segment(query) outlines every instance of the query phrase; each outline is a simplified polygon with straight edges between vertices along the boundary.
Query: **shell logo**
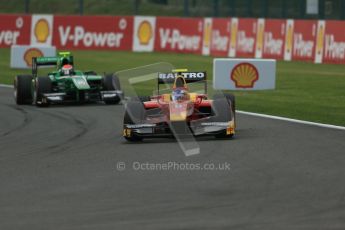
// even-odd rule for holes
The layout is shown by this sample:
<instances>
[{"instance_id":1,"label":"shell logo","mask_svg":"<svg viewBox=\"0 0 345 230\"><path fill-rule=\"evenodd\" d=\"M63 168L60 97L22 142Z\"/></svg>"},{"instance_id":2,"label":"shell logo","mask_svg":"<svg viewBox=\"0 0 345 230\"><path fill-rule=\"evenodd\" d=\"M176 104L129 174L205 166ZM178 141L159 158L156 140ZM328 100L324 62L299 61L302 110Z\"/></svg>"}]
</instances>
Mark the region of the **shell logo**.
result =
<instances>
[{"instance_id":1,"label":"shell logo","mask_svg":"<svg viewBox=\"0 0 345 230\"><path fill-rule=\"evenodd\" d=\"M253 65L249 63L238 63L233 69L231 73L231 80L235 82L236 89L237 88L253 88L254 84L259 78L259 74L257 68Z\"/></svg>"},{"instance_id":2,"label":"shell logo","mask_svg":"<svg viewBox=\"0 0 345 230\"><path fill-rule=\"evenodd\" d=\"M36 23L34 28L34 32L36 39L39 43L44 43L46 42L48 37L49 37L50 31L49 24L47 20L43 18L40 18Z\"/></svg>"},{"instance_id":3,"label":"shell logo","mask_svg":"<svg viewBox=\"0 0 345 230\"><path fill-rule=\"evenodd\" d=\"M23 56L24 61L25 61L27 66L30 67L32 66L32 58L35 57L40 57L44 56L42 52L40 52L42 51L36 48L31 48L27 50L26 51Z\"/></svg>"},{"instance_id":4,"label":"shell logo","mask_svg":"<svg viewBox=\"0 0 345 230\"><path fill-rule=\"evenodd\" d=\"M143 45L148 45L148 44L153 36L153 32L151 23L149 21L145 20L141 22L138 28L137 35L139 39L140 44Z\"/></svg>"},{"instance_id":5,"label":"shell logo","mask_svg":"<svg viewBox=\"0 0 345 230\"><path fill-rule=\"evenodd\" d=\"M209 23L206 23L205 28L204 39L204 43L205 47L209 47L211 38L211 23L207 22Z\"/></svg>"}]
</instances>

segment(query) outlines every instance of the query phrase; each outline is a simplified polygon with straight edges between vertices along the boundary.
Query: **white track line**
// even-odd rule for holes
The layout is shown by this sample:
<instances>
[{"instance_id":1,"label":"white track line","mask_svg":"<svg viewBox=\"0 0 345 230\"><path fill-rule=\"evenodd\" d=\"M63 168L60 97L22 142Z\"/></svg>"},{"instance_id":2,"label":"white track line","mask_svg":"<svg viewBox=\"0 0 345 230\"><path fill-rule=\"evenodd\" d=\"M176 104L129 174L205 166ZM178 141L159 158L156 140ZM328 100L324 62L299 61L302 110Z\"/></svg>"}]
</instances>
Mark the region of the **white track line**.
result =
<instances>
[{"instance_id":1,"label":"white track line","mask_svg":"<svg viewBox=\"0 0 345 230\"><path fill-rule=\"evenodd\" d=\"M336 129L345 131L345 127L343 126L339 126L327 124L312 122L302 120L294 119L283 117L276 116L249 112L244 111L236 110L236 113L247 115L255 116L260 117L277 120L279 120L296 123L315 126L326 128ZM0 87L11 88L13 88L13 85L10 85L0 84Z\"/></svg>"},{"instance_id":2,"label":"white track line","mask_svg":"<svg viewBox=\"0 0 345 230\"><path fill-rule=\"evenodd\" d=\"M294 119L283 117L276 116L263 114L248 112L244 111L236 110L236 113L248 115L260 117L271 119L286 121L296 123L315 126L326 128L336 129L345 131L345 127L343 126L339 126L327 124L312 122L302 120Z\"/></svg>"},{"instance_id":3,"label":"white track line","mask_svg":"<svg viewBox=\"0 0 345 230\"><path fill-rule=\"evenodd\" d=\"M0 87L9 88L13 88L13 85L1 84L0 83Z\"/></svg>"}]
</instances>

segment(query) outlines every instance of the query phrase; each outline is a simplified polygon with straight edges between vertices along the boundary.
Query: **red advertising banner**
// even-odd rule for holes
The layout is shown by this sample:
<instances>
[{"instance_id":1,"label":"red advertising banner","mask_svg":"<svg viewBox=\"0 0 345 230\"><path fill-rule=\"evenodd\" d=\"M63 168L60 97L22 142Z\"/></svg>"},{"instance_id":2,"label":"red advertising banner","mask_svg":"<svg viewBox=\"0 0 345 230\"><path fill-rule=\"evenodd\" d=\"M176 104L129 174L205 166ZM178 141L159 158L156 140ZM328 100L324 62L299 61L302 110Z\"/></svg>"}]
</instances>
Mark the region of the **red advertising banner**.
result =
<instances>
[{"instance_id":1,"label":"red advertising banner","mask_svg":"<svg viewBox=\"0 0 345 230\"><path fill-rule=\"evenodd\" d=\"M286 20L265 19L263 44L262 57L264 58L283 59L284 57L285 34L285 32Z\"/></svg>"},{"instance_id":2,"label":"red advertising banner","mask_svg":"<svg viewBox=\"0 0 345 230\"><path fill-rule=\"evenodd\" d=\"M188 53L201 54L202 49L203 27L203 19L195 18L184 18L162 17L156 17L156 26L154 48L155 51L170 51L184 53Z\"/></svg>"},{"instance_id":3,"label":"red advertising banner","mask_svg":"<svg viewBox=\"0 0 345 230\"><path fill-rule=\"evenodd\" d=\"M57 48L70 49L95 49L118 50L132 50L133 30L133 17L105 16L54 16L54 22L53 43Z\"/></svg>"},{"instance_id":4,"label":"red advertising banner","mask_svg":"<svg viewBox=\"0 0 345 230\"><path fill-rule=\"evenodd\" d=\"M294 20L293 29L292 55L292 60L310 61L314 61L315 53L315 47L317 28L317 21L315 20Z\"/></svg>"},{"instance_id":5,"label":"red advertising banner","mask_svg":"<svg viewBox=\"0 0 345 230\"><path fill-rule=\"evenodd\" d=\"M257 23L257 19L243 18L239 19L238 20L238 24L236 29L232 27L232 32L236 33L237 34L236 38L236 52L235 56L238 57L244 57L253 58L255 55L255 43L256 39Z\"/></svg>"},{"instance_id":6,"label":"red advertising banner","mask_svg":"<svg viewBox=\"0 0 345 230\"><path fill-rule=\"evenodd\" d=\"M345 62L345 22L343 21L326 21L325 31L324 35L323 52L323 62L326 63L333 63L344 64Z\"/></svg>"},{"instance_id":7,"label":"red advertising banner","mask_svg":"<svg viewBox=\"0 0 345 230\"><path fill-rule=\"evenodd\" d=\"M30 38L31 20L31 16L27 15L8 15L4 14L6 15L0 15L0 48L9 47L13 45L26 45L30 44Z\"/></svg>"},{"instance_id":8,"label":"red advertising banner","mask_svg":"<svg viewBox=\"0 0 345 230\"><path fill-rule=\"evenodd\" d=\"M212 30L211 39L210 54L213 56L228 56L230 37L231 28L230 19L220 18L214 18L212 24Z\"/></svg>"},{"instance_id":9,"label":"red advertising banner","mask_svg":"<svg viewBox=\"0 0 345 230\"><path fill-rule=\"evenodd\" d=\"M291 60L313 61L317 63L334 63L345 64L345 25L345 21L305 20L286 20L243 18L187 18L165 17L136 17L136 25L132 16L69 16L0 14L0 48L6 48L15 45L52 45L60 49L88 49L111 50L136 50L152 52L153 51L167 51L171 52L200 54L225 57L268 58Z\"/></svg>"}]
</instances>

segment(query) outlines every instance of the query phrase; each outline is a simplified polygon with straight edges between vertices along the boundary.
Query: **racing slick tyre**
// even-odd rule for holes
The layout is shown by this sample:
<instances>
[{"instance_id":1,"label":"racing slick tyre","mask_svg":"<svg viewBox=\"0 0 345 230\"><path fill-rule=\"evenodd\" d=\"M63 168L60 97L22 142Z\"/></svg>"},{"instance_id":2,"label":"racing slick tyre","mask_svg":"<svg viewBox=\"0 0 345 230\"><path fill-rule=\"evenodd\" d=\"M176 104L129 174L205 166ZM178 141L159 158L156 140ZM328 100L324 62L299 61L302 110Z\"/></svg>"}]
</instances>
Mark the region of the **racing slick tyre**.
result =
<instances>
[{"instance_id":1,"label":"racing slick tyre","mask_svg":"<svg viewBox=\"0 0 345 230\"><path fill-rule=\"evenodd\" d=\"M146 116L146 112L142 102L138 101L129 101L126 106L126 109L124 117L124 125L129 124L135 124L142 123L142 121L144 121ZM142 140L143 138L133 133L129 136L124 136L124 138L128 141L133 142L137 142Z\"/></svg>"},{"instance_id":2,"label":"racing slick tyre","mask_svg":"<svg viewBox=\"0 0 345 230\"><path fill-rule=\"evenodd\" d=\"M235 103L235 96L232 94L224 94L225 96L228 100L228 102L231 102L231 108L233 117L235 117L235 112L236 108Z\"/></svg>"},{"instance_id":3,"label":"racing slick tyre","mask_svg":"<svg viewBox=\"0 0 345 230\"><path fill-rule=\"evenodd\" d=\"M139 100L142 102L144 102L151 101L151 97L149 96L139 96Z\"/></svg>"},{"instance_id":4,"label":"racing slick tyre","mask_svg":"<svg viewBox=\"0 0 345 230\"><path fill-rule=\"evenodd\" d=\"M151 101L151 97L149 96L134 96L130 98L131 101L135 101L145 103L143 102Z\"/></svg>"},{"instance_id":5,"label":"racing slick tyre","mask_svg":"<svg viewBox=\"0 0 345 230\"><path fill-rule=\"evenodd\" d=\"M228 102L232 102L231 103L232 117L234 118L235 126L236 128L236 107L235 96L232 94L225 94L227 93L224 94L225 96L228 100Z\"/></svg>"},{"instance_id":6,"label":"racing slick tyre","mask_svg":"<svg viewBox=\"0 0 345 230\"><path fill-rule=\"evenodd\" d=\"M224 96L227 100L228 104L232 105L231 106L232 116L235 117L236 104L235 103L235 96L233 94L225 93L223 94L216 94L214 97L214 99L224 98Z\"/></svg>"},{"instance_id":7,"label":"racing slick tyre","mask_svg":"<svg viewBox=\"0 0 345 230\"><path fill-rule=\"evenodd\" d=\"M103 86L105 90L112 91L117 90L121 90L120 82L118 77L114 74L106 74L103 79ZM119 96L115 98L110 100L104 100L105 104L118 104L121 100L121 96L120 98Z\"/></svg>"},{"instance_id":8,"label":"racing slick tyre","mask_svg":"<svg viewBox=\"0 0 345 230\"><path fill-rule=\"evenodd\" d=\"M35 81L34 90L34 96L33 100L35 105L40 107L44 107L49 105L49 101L45 98L44 99L44 94L47 93L51 93L52 91L52 85L51 81L49 77L37 77Z\"/></svg>"},{"instance_id":9,"label":"racing slick tyre","mask_svg":"<svg viewBox=\"0 0 345 230\"><path fill-rule=\"evenodd\" d=\"M212 105L212 109L215 115L212 119L215 122L226 122L231 120L234 115L234 111L235 109L234 104L231 100L235 101L233 95L229 94L225 94L223 95L215 95L214 98ZM234 134L228 135L227 136L226 131L221 132L223 133L219 133L214 136L217 138L231 138Z\"/></svg>"},{"instance_id":10,"label":"racing slick tyre","mask_svg":"<svg viewBox=\"0 0 345 230\"><path fill-rule=\"evenodd\" d=\"M17 75L14 80L14 96L16 103L16 104L20 105L27 104L32 104L32 91L31 93L32 76L30 75Z\"/></svg>"}]
</instances>

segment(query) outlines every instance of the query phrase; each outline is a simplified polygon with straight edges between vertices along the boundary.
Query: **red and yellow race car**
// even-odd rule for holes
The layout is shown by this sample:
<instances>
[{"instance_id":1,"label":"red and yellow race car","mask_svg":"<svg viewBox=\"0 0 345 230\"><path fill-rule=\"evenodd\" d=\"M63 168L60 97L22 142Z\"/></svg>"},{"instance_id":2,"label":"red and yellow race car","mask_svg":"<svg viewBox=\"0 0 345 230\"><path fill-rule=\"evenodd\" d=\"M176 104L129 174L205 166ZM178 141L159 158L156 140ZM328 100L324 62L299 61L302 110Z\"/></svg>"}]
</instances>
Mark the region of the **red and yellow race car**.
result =
<instances>
[{"instance_id":1,"label":"red and yellow race car","mask_svg":"<svg viewBox=\"0 0 345 230\"><path fill-rule=\"evenodd\" d=\"M123 132L124 138L129 141L140 141L144 138L161 137L173 137L178 135L181 137L191 135L195 136L212 135L218 138L231 138L235 133L235 97L231 94L225 94L221 93L213 95L213 99L209 99L207 95L207 89L206 72L190 72L181 69L168 73L158 73L158 86L157 95L148 97L140 97L129 101L126 105L126 109L124 117ZM192 92L189 87L193 83L203 83L203 93ZM160 88L161 84L172 85L171 93L161 93Z\"/></svg>"}]
</instances>

